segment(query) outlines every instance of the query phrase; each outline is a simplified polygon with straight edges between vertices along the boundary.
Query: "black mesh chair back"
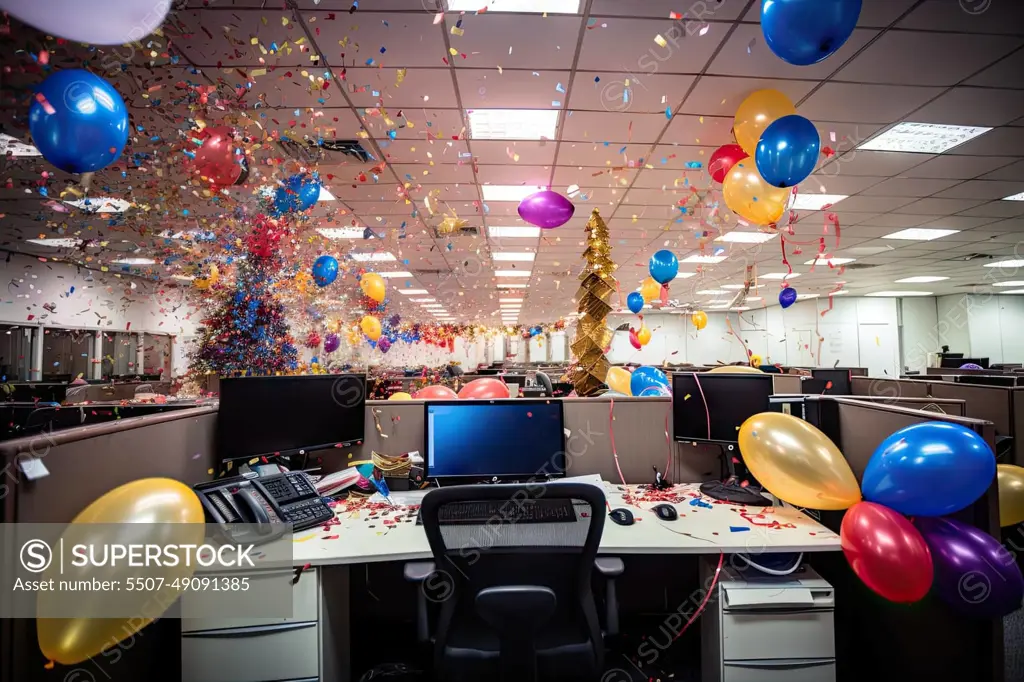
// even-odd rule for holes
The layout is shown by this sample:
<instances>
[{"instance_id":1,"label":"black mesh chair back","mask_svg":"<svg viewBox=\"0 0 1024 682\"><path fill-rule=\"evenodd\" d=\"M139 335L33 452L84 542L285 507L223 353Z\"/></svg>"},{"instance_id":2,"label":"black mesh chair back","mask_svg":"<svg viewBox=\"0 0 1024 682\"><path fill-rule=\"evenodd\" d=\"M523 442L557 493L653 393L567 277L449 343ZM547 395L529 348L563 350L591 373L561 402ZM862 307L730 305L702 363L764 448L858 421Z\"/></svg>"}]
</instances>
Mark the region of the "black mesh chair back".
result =
<instances>
[{"instance_id":1,"label":"black mesh chair back","mask_svg":"<svg viewBox=\"0 0 1024 682\"><path fill-rule=\"evenodd\" d=\"M605 521L605 492L594 485L568 482L461 486L431 490L424 498L421 510L422 522L434 557L436 572L423 583L427 598L440 604L435 641L436 668L443 680L578 680L598 679L603 661L603 643L590 580ZM442 523L446 506L478 502L498 507L499 511L482 523ZM555 519L529 523L515 520L517 509L546 501L561 505Z\"/></svg>"}]
</instances>

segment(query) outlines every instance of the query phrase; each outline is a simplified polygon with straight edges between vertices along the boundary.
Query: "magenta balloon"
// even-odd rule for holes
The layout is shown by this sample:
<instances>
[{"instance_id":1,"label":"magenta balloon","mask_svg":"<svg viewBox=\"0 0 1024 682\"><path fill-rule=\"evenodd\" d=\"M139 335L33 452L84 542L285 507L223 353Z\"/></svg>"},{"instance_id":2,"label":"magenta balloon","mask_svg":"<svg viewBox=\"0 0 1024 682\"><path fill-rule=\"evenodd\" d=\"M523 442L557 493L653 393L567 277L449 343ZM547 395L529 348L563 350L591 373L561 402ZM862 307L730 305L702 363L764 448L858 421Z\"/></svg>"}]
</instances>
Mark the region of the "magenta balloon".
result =
<instances>
[{"instance_id":1,"label":"magenta balloon","mask_svg":"<svg viewBox=\"0 0 1024 682\"><path fill-rule=\"evenodd\" d=\"M518 213L522 219L536 226L546 229L556 228L568 222L573 216L575 209L574 205L565 197L553 191L547 190L532 194L521 201L518 208Z\"/></svg>"}]
</instances>

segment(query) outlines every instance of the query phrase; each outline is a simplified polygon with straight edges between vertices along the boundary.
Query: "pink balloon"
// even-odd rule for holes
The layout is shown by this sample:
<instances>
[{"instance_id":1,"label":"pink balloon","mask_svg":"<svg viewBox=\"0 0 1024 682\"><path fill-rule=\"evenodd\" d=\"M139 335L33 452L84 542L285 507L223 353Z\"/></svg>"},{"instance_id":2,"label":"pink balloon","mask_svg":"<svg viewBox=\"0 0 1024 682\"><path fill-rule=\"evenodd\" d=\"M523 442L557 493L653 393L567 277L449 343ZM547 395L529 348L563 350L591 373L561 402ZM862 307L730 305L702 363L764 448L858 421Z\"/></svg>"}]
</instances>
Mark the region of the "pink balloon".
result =
<instances>
[{"instance_id":1,"label":"pink balloon","mask_svg":"<svg viewBox=\"0 0 1024 682\"><path fill-rule=\"evenodd\" d=\"M853 571L871 589L884 598L897 603L914 603L924 598L932 587L934 572L930 550L920 532L902 515L884 506L869 502L860 502L849 508L844 515L841 526L841 546Z\"/></svg>"},{"instance_id":2,"label":"pink balloon","mask_svg":"<svg viewBox=\"0 0 1024 682\"><path fill-rule=\"evenodd\" d=\"M505 383L498 379L492 378L481 378L469 382L458 392L458 398L463 399L506 399L510 397L510 392L508 387Z\"/></svg>"},{"instance_id":3,"label":"pink balloon","mask_svg":"<svg viewBox=\"0 0 1024 682\"><path fill-rule=\"evenodd\" d=\"M714 181L719 183L723 183L730 170L739 162L749 157L740 145L730 144L721 147L713 153L709 160L708 169L709 173Z\"/></svg>"},{"instance_id":4,"label":"pink balloon","mask_svg":"<svg viewBox=\"0 0 1024 682\"><path fill-rule=\"evenodd\" d=\"M205 176L210 183L220 186L229 186L235 184L242 175L243 168L234 152L235 148L232 128L225 126L219 126L208 128L198 135L203 141L202 145L195 151L195 157L192 163L196 175Z\"/></svg>"},{"instance_id":5,"label":"pink balloon","mask_svg":"<svg viewBox=\"0 0 1024 682\"><path fill-rule=\"evenodd\" d=\"M432 385L419 390L414 396L415 399L445 399L450 400L459 398L458 394L448 387L440 385Z\"/></svg>"},{"instance_id":6,"label":"pink balloon","mask_svg":"<svg viewBox=\"0 0 1024 682\"><path fill-rule=\"evenodd\" d=\"M546 229L556 228L568 222L573 216L575 209L574 205L565 197L548 189L533 194L522 200L518 208L518 213L523 220L536 226Z\"/></svg>"},{"instance_id":7,"label":"pink balloon","mask_svg":"<svg viewBox=\"0 0 1024 682\"><path fill-rule=\"evenodd\" d=\"M636 330L631 327L629 330L629 339L631 344L634 348L638 350L642 348L642 345L639 340Z\"/></svg>"}]
</instances>

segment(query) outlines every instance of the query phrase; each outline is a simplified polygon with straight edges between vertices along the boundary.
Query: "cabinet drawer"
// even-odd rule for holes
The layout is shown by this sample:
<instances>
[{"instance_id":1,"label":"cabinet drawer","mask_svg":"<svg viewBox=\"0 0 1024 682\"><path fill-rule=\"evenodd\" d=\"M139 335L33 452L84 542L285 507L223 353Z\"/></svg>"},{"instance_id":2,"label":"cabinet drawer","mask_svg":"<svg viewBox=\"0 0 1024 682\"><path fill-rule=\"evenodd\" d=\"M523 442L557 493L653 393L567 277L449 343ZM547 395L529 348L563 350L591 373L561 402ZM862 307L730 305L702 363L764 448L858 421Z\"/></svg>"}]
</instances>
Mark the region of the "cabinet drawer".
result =
<instances>
[{"instance_id":1,"label":"cabinet drawer","mask_svg":"<svg viewBox=\"0 0 1024 682\"><path fill-rule=\"evenodd\" d=\"M834 661L784 661L752 662L729 662L724 664L722 682L835 682L836 671Z\"/></svg>"},{"instance_id":2,"label":"cabinet drawer","mask_svg":"<svg viewBox=\"0 0 1024 682\"><path fill-rule=\"evenodd\" d=\"M752 611L730 611L722 616L723 660L728 661L739 661L785 659L818 660L835 658L833 612L826 610L791 611Z\"/></svg>"},{"instance_id":3,"label":"cabinet drawer","mask_svg":"<svg viewBox=\"0 0 1024 682\"><path fill-rule=\"evenodd\" d=\"M199 634L185 634L181 640L182 652L182 679L191 682L260 682L314 678L319 677L318 634L316 623L286 623L272 626L267 630L227 629Z\"/></svg>"},{"instance_id":4,"label":"cabinet drawer","mask_svg":"<svg viewBox=\"0 0 1024 682\"><path fill-rule=\"evenodd\" d=\"M281 584L290 585L292 591L292 615L288 617L256 618L237 618L223 617L201 618L183 618L181 622L182 633L252 626L272 625L280 623L318 621L318 572L304 572L295 585L291 585L295 573L290 570L277 570L251 575L248 594L254 599L259 599L262 590L271 586L275 589L279 589ZM204 600L204 593L185 593L182 597L183 605L189 600Z\"/></svg>"}]
</instances>

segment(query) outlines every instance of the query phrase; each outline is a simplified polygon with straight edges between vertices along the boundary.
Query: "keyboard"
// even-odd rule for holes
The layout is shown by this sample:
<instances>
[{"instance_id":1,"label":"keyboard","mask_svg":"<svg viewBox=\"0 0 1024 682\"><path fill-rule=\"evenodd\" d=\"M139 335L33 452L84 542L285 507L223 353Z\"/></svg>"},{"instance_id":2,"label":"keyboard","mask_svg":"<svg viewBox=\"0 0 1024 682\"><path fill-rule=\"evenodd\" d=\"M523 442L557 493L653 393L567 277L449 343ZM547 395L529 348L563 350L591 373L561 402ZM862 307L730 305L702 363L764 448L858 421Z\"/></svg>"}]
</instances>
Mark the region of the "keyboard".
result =
<instances>
[{"instance_id":1,"label":"keyboard","mask_svg":"<svg viewBox=\"0 0 1024 682\"><path fill-rule=\"evenodd\" d=\"M334 511L318 497L287 504L281 506L286 522L293 523L293 531L301 531L327 522L334 518Z\"/></svg>"},{"instance_id":2,"label":"keyboard","mask_svg":"<svg viewBox=\"0 0 1024 682\"><path fill-rule=\"evenodd\" d=\"M575 522L577 518L572 501L568 499L537 499L516 502L507 500L467 501L444 504L439 510L438 517L440 525L481 525L496 521L502 523L536 523ZM418 513L417 524L422 526L422 518Z\"/></svg>"}]
</instances>

